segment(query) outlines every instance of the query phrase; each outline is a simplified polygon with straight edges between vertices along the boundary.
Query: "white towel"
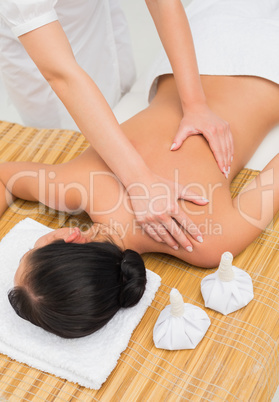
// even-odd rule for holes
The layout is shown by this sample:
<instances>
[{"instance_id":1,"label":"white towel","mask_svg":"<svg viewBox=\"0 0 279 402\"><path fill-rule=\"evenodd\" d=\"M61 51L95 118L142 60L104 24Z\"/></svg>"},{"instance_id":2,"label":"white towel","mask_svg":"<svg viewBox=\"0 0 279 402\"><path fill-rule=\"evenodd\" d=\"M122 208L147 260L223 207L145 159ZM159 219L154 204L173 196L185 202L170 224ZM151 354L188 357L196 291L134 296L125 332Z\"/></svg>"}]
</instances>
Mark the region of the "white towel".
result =
<instances>
[{"instance_id":1,"label":"white towel","mask_svg":"<svg viewBox=\"0 0 279 402\"><path fill-rule=\"evenodd\" d=\"M279 51L279 0L193 0L186 9L194 42L199 71L203 75L239 75L258 76L279 83ZM157 90L157 76L165 74L172 74L172 69L164 51L156 61L151 69L147 83L147 89L150 101L154 96Z\"/></svg>"},{"instance_id":2,"label":"white towel","mask_svg":"<svg viewBox=\"0 0 279 402\"><path fill-rule=\"evenodd\" d=\"M0 352L31 366L92 389L99 389L116 365L122 351L126 349L132 333L140 321L148 307L151 303L160 285L161 279L157 274L147 270L147 281L146 290L140 302L134 307L120 310L106 326L92 335L78 339L64 339L45 331L18 317L8 301L7 293L13 286L13 278L21 257L28 249L32 248L37 238L51 231L51 229L27 217L15 226L0 242L0 264L1 268L0 285Z\"/></svg>"}]
</instances>

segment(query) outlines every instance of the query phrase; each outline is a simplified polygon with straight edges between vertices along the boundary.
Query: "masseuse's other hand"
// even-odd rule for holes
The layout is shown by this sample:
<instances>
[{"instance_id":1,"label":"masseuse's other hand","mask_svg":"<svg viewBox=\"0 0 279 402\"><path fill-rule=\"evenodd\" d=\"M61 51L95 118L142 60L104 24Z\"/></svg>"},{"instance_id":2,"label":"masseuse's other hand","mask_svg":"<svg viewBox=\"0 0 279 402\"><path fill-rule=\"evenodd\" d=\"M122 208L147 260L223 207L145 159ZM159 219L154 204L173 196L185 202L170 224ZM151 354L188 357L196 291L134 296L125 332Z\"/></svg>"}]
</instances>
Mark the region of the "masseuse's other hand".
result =
<instances>
[{"instance_id":1,"label":"masseuse's other hand","mask_svg":"<svg viewBox=\"0 0 279 402\"><path fill-rule=\"evenodd\" d=\"M234 151L232 134L228 123L217 116L211 110L206 104L201 104L190 107L185 111L183 119L182 119L177 133L173 141L171 148L172 151L179 149L185 140L190 136L198 134L202 134L207 140L221 171L227 179L229 173Z\"/></svg>"},{"instance_id":2,"label":"masseuse's other hand","mask_svg":"<svg viewBox=\"0 0 279 402\"><path fill-rule=\"evenodd\" d=\"M202 235L197 227L185 213L178 204L178 199L182 199L187 200L199 205L206 205L209 201L201 196L193 192L183 188L179 183L172 182L155 175L152 173L141 177L140 182L134 183L127 188L135 215L137 221L142 227L148 235L156 241L165 243L176 250L181 246L189 252L193 250L193 242L186 237L186 231L196 241L201 243L203 240Z\"/></svg>"}]
</instances>

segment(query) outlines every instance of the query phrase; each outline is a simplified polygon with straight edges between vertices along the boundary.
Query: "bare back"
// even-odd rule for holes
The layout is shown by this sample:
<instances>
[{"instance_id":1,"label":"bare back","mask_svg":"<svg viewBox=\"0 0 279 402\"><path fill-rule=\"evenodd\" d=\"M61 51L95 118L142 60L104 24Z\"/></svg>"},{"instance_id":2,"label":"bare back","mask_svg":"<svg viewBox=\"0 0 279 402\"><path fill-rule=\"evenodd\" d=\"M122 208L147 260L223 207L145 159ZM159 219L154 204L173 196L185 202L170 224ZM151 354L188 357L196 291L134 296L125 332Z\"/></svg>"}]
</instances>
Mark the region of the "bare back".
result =
<instances>
[{"instance_id":1,"label":"bare back","mask_svg":"<svg viewBox=\"0 0 279 402\"><path fill-rule=\"evenodd\" d=\"M166 76L161 79L157 95L149 108L143 111L123 124L122 128L132 143L143 157L149 167L157 174L172 180L178 177L178 181L184 185L191 185L193 190L199 192L211 201L206 207L197 206L188 202L183 202L186 212L196 224L202 225L206 221L211 221L211 234L214 229L217 234L219 225L223 226L223 216L228 213L228 208L232 208L232 201L230 196L229 187L231 181L253 154L265 136L279 121L279 86L264 79L253 77L217 77L203 76L202 81L210 107L221 117L229 122L234 136L235 156L232 165L232 170L228 180L221 174L206 140L200 135L189 137L180 150L173 152L169 151L170 145L180 122L182 114L173 76ZM113 222L139 252L151 251L166 252L195 263L192 259L195 253L190 254L181 249L177 252L166 246L155 242L146 235L141 233L141 229L135 230L135 222L127 195L114 177L106 165L93 149L89 148L83 155L78 158L79 162L73 161L69 164L70 170L78 180L80 177L85 187L89 185L88 171L99 173L91 173L91 185L93 177L94 185L94 193L90 200L85 208L93 220L109 224ZM195 250L205 247L194 242ZM203 230L204 237L209 229L207 223L207 229ZM72 173L68 178L73 180Z\"/></svg>"},{"instance_id":2,"label":"bare back","mask_svg":"<svg viewBox=\"0 0 279 402\"><path fill-rule=\"evenodd\" d=\"M61 199L52 199L46 194L47 199L41 201L50 206L60 209L76 210L81 207L87 212L93 221L117 226L126 246L141 253L151 251L169 253L195 265L214 266L218 262L216 257L210 259L210 249L218 247L219 253L229 250L235 254L241 251L247 243L259 234L259 229L254 229L241 220L238 212L234 209L229 190L230 182L250 158L270 129L279 122L279 86L262 78L250 77L230 77L202 76L202 82L209 106L218 115L229 122L233 134L235 150L231 173L228 180L221 173L206 140L199 134L187 139L180 150L173 152L169 150L182 116L179 100L173 76L169 75L160 79L157 95L149 107L123 124L122 129L151 169L160 176L173 180L178 179L179 183L189 186L210 200L209 204L203 207L187 202L181 201L182 206L190 218L200 227L204 237L204 244L199 244L192 240L194 250L191 254L181 248L176 252L168 246L155 242L137 226L126 191L96 152L90 147L80 156L65 164L52 166L43 165L49 172L54 170L57 184L64 183L66 201L61 203ZM246 239L232 242L232 226L237 237L237 229L234 224L237 223L244 235L247 229ZM209 233L208 222L211 226ZM217 230L213 236L213 230Z\"/></svg>"}]
</instances>

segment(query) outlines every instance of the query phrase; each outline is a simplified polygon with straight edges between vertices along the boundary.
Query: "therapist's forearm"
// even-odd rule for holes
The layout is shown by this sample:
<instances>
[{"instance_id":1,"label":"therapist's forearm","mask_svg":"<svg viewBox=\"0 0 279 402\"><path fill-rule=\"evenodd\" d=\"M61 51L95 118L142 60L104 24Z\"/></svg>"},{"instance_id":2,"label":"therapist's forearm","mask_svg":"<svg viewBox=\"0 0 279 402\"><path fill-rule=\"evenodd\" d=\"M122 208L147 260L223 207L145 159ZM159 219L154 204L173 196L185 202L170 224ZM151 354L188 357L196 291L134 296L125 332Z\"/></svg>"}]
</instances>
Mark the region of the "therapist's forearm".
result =
<instances>
[{"instance_id":1,"label":"therapist's forearm","mask_svg":"<svg viewBox=\"0 0 279 402\"><path fill-rule=\"evenodd\" d=\"M68 40L59 22L55 21L23 35L19 38L26 50L54 91L61 100L83 134L125 186L138 179L139 176L148 173L148 168L141 157L123 133L114 115L104 97L89 75L77 64Z\"/></svg>"},{"instance_id":2,"label":"therapist's forearm","mask_svg":"<svg viewBox=\"0 0 279 402\"><path fill-rule=\"evenodd\" d=\"M122 183L126 186L137 179L141 175L148 170L144 161L124 134L115 117L105 99L97 87L88 75L77 65L76 65L69 75L61 79L49 80L50 84L55 92L65 105L81 131L114 173L118 176Z\"/></svg>"},{"instance_id":3,"label":"therapist's forearm","mask_svg":"<svg viewBox=\"0 0 279 402\"><path fill-rule=\"evenodd\" d=\"M202 87L198 69L194 46L191 32L187 17L183 6L180 0L145 0L154 22L163 45L170 61L183 107L193 104L206 102L205 94Z\"/></svg>"}]
</instances>

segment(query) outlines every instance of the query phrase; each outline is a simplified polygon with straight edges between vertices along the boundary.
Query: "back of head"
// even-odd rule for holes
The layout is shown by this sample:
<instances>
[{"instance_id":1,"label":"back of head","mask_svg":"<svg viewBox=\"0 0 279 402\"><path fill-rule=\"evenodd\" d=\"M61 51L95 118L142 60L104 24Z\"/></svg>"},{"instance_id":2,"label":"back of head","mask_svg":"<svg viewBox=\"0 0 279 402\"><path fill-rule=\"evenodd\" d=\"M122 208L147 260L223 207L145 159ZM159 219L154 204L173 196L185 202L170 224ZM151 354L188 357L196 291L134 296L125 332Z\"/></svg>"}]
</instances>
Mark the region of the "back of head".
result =
<instances>
[{"instance_id":1,"label":"back of head","mask_svg":"<svg viewBox=\"0 0 279 402\"><path fill-rule=\"evenodd\" d=\"M103 327L116 313L122 307L132 307L140 300L144 292L146 283L146 270L141 256L133 250L122 252L120 248L111 242L93 242L84 244L68 243L60 240L34 250L27 258L28 267L22 285L11 290L8 295L10 302L18 315L34 324L43 328L48 331L65 338L76 338L88 335Z\"/></svg>"}]
</instances>

